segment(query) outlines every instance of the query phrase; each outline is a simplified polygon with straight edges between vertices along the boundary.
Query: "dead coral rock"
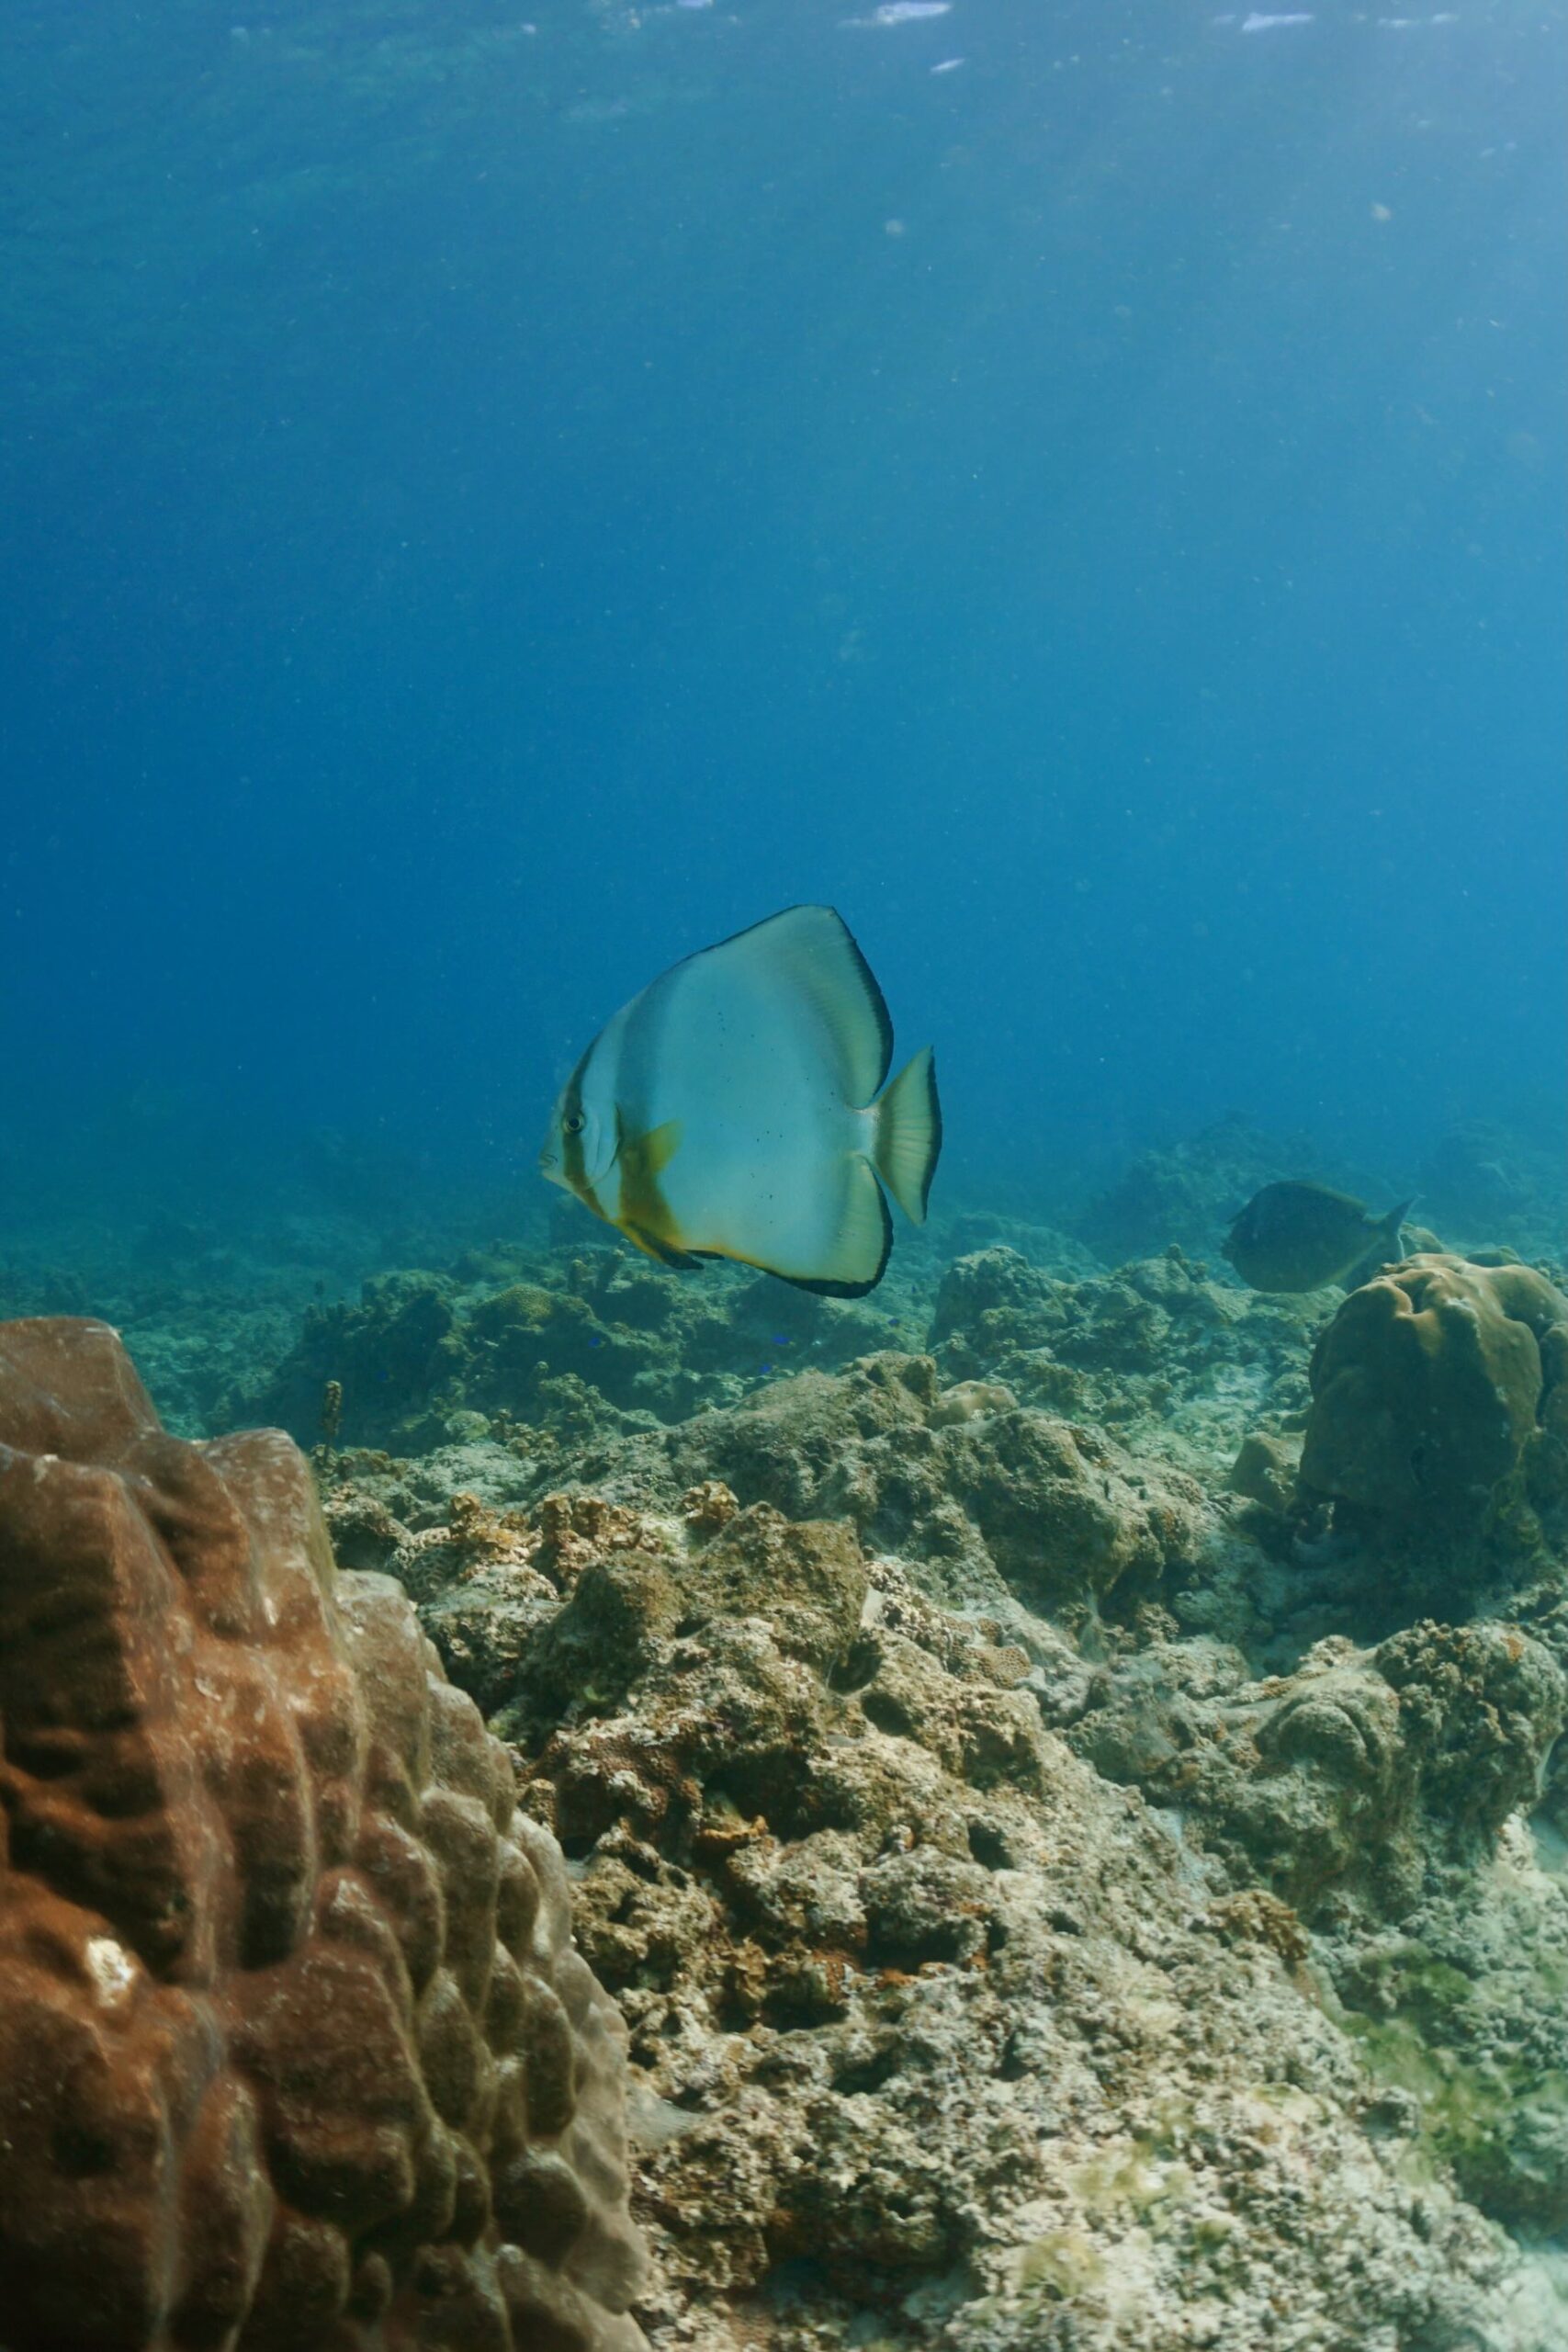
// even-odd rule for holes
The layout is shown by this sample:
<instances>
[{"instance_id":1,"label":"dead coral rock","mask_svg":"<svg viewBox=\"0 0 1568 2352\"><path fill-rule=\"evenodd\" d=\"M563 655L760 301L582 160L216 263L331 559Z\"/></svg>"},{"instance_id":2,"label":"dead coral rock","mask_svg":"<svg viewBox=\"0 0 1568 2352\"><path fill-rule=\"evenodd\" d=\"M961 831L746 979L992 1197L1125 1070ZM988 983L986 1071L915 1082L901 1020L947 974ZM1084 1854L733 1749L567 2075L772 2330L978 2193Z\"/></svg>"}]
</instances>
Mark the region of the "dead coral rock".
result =
<instances>
[{"instance_id":1,"label":"dead coral rock","mask_svg":"<svg viewBox=\"0 0 1568 2352\"><path fill-rule=\"evenodd\" d=\"M841 1376L811 1370L760 1391L739 1407L701 1416L664 1442L677 1472L690 1465L689 1485L706 1476L723 1480L743 1502L766 1500L793 1519L851 1518L865 1539L880 1544L888 1533L875 1517L883 1501L883 1464L932 1457L925 1426L938 1390L935 1368L929 1358L884 1353L863 1359ZM918 1486L935 1496L936 1481L929 1467Z\"/></svg>"},{"instance_id":2,"label":"dead coral rock","mask_svg":"<svg viewBox=\"0 0 1568 2352\"><path fill-rule=\"evenodd\" d=\"M395 1516L384 1501L350 1483L330 1488L323 1499L323 1512L336 1561L345 1569L388 1570L399 1547L410 1542L410 1532Z\"/></svg>"},{"instance_id":3,"label":"dead coral rock","mask_svg":"<svg viewBox=\"0 0 1568 2352\"><path fill-rule=\"evenodd\" d=\"M1348 1296L1314 1351L1311 1372L1313 1396L1301 1467L1303 1487L1394 1518L1443 1515L1478 1522L1546 1429L1555 1437L1568 1416L1568 1301L1543 1277L1521 1266L1483 1267L1440 1254L1410 1259Z\"/></svg>"},{"instance_id":4,"label":"dead coral rock","mask_svg":"<svg viewBox=\"0 0 1568 2352\"><path fill-rule=\"evenodd\" d=\"M701 1476L721 1478L745 1503L768 1502L793 1520L848 1519L866 1546L916 1562L941 1595L991 1609L1006 1600L1010 1587L1032 1608L1072 1612L1092 1600L1127 1605L1190 1554L1203 1519L1200 1489L1179 1471L1146 1473L1102 1434L1010 1403L1004 1391L968 1392L954 1411L954 1390L941 1391L931 1359L885 1353L863 1361L840 1376L807 1373L725 1412L703 1416L664 1440L630 1442L615 1464L619 1473L668 1487L671 1476L686 1486Z\"/></svg>"},{"instance_id":5,"label":"dead coral rock","mask_svg":"<svg viewBox=\"0 0 1568 2352\"><path fill-rule=\"evenodd\" d=\"M988 1419L996 1414L1017 1409L1019 1399L1004 1383L972 1380L958 1382L942 1392L931 1414L931 1425L943 1427Z\"/></svg>"},{"instance_id":6,"label":"dead coral rock","mask_svg":"<svg viewBox=\"0 0 1568 2352\"><path fill-rule=\"evenodd\" d=\"M671 1424L702 1408L728 1402L776 1366L798 1358L835 1366L863 1352L886 1333L887 1316L870 1305L789 1291L771 1279L715 1268L694 1283L614 1248L588 1248L574 1257L484 1252L459 1262L455 1277L412 1272L379 1276L365 1284L360 1300L312 1309L292 1351L243 1407L277 1419L304 1442L316 1439L325 1385L340 1386L341 1434L348 1445L428 1446L457 1411L518 1421L570 1439L633 1422ZM476 1292L468 1283L501 1276L498 1285Z\"/></svg>"},{"instance_id":7,"label":"dead coral rock","mask_svg":"<svg viewBox=\"0 0 1568 2352\"><path fill-rule=\"evenodd\" d=\"M942 1349L961 1334L976 1364L992 1362L1010 1344L1021 1320L1040 1329L1061 1323L1057 1302L1062 1292L1071 1286L1032 1262L1011 1247L994 1245L956 1260L945 1272L939 1289L930 1336L933 1350Z\"/></svg>"},{"instance_id":8,"label":"dead coral rock","mask_svg":"<svg viewBox=\"0 0 1568 2352\"><path fill-rule=\"evenodd\" d=\"M1179 1472L1166 1471L1156 1485L1101 1433L1021 1409L993 1419L983 1438L968 1433L964 1448L953 1447L954 1473L988 1551L1006 1581L1032 1606L1048 1614L1083 1602L1089 1596L1125 1604L1134 1590L1152 1589L1167 1569L1190 1555L1201 1521L1201 1491Z\"/></svg>"},{"instance_id":9,"label":"dead coral rock","mask_svg":"<svg viewBox=\"0 0 1568 2352\"><path fill-rule=\"evenodd\" d=\"M1141 1442L1162 1454L1218 1465L1215 1457L1234 1450L1247 1421L1260 1412L1291 1412L1305 1400L1304 1357L1313 1308L1212 1282L1177 1249L1124 1265L1112 1275L1064 1281L999 1246L955 1262L942 1278L930 1339L942 1377L956 1383L1005 1383L1021 1401L1078 1421L1122 1428L1141 1425Z\"/></svg>"},{"instance_id":10,"label":"dead coral rock","mask_svg":"<svg viewBox=\"0 0 1568 2352\"><path fill-rule=\"evenodd\" d=\"M472 1494L458 1490L447 1499L448 1522L404 1537L388 1565L410 1595L453 1680L475 1698L488 1717L515 1701L522 1720L547 1724L570 1705L597 1710L617 1701L644 1663L647 1639L672 1628L677 1611L668 1556L680 1533L669 1520L656 1520L590 1496L547 1495L532 1512L491 1513Z\"/></svg>"},{"instance_id":11,"label":"dead coral rock","mask_svg":"<svg viewBox=\"0 0 1568 2352\"><path fill-rule=\"evenodd\" d=\"M0 1881L0 2320L8 2352L130 2352L165 2343L296 2352L425 2346L626 2352L641 2339L626 2312L643 2266L626 2210L620 2025L570 1941L567 1879L553 1842L514 1807L511 1768L466 1699L443 1680L401 1591L382 1576L335 1572L304 1460L277 1431L188 1445L165 1435L115 1334L103 1324L42 1321L0 1327L0 1786L7 1834Z\"/></svg>"},{"instance_id":12,"label":"dead coral rock","mask_svg":"<svg viewBox=\"0 0 1568 2352\"><path fill-rule=\"evenodd\" d=\"M342 1442L356 1445L386 1443L430 1430L432 1411L444 1397L457 1401L454 1385L464 1357L453 1283L434 1272L408 1269L367 1279L358 1303L333 1302L308 1309L298 1344L265 1385L243 1401L246 1408L287 1429L303 1443L317 1439L324 1388L330 1381L339 1385Z\"/></svg>"},{"instance_id":13,"label":"dead coral rock","mask_svg":"<svg viewBox=\"0 0 1568 2352\"><path fill-rule=\"evenodd\" d=\"M739 1507L737 1498L721 1481L708 1479L689 1489L680 1498L678 1506L682 1521L698 1533L712 1533L733 1519Z\"/></svg>"},{"instance_id":14,"label":"dead coral rock","mask_svg":"<svg viewBox=\"0 0 1568 2352\"><path fill-rule=\"evenodd\" d=\"M523 1661L539 1628L558 1615L560 1597L556 1588L525 1559L514 1554L479 1558L461 1566L453 1580L427 1592L417 1609L421 1623L436 1648L450 1679L473 1698L488 1719L514 1694Z\"/></svg>"},{"instance_id":15,"label":"dead coral rock","mask_svg":"<svg viewBox=\"0 0 1568 2352\"><path fill-rule=\"evenodd\" d=\"M1320 1644L1293 1676L1247 1683L1237 1654L1207 1644L1160 1645L1122 1664L1115 1681L1067 1736L1109 1778L1137 1784L1156 1801L1179 1804L1192 1836L1220 1860L1239 1888L1261 1881L1314 1923L1403 1918L1444 1872L1487 1859L1508 1815L1532 1799L1568 1708L1568 1679L1546 1649L1514 1628L1486 1623L1450 1629L1423 1623L1394 1636L1369 1656L1339 1638Z\"/></svg>"},{"instance_id":16,"label":"dead coral rock","mask_svg":"<svg viewBox=\"0 0 1568 2352\"><path fill-rule=\"evenodd\" d=\"M1010 2352L1122 2352L1133 2344L1266 2343L1285 2310L1303 2345L1472 2340L1495 2352L1483 2312L1499 2278L1496 2241L1439 2187L1420 2197L1360 2131L1358 2068L1337 2028L1291 1984L1303 1936L1284 1901L1262 1893L1209 1914L1201 1875L1136 1797L1110 1787L1043 1728L1021 1657L985 1621L962 1621L931 1605L897 1563L876 1559L856 1641L829 1677L781 1647L743 1580L735 1605L646 1645L644 1668L616 1713L564 1720L525 1764L529 1796L573 1856L579 1934L597 1973L616 1988L632 2032L645 2209L662 2257L669 2335L732 2352L755 2340L758 2291L799 2256L809 2278L795 2344L885 2338L911 2351L959 2344Z\"/></svg>"},{"instance_id":17,"label":"dead coral rock","mask_svg":"<svg viewBox=\"0 0 1568 2352\"><path fill-rule=\"evenodd\" d=\"M526 1648L518 1679L523 1720L539 1729L573 1712L603 1713L620 1703L650 1660L655 1644L672 1634L683 1607L669 1560L642 1551L616 1551L583 1568L574 1580L567 1606L558 1610Z\"/></svg>"},{"instance_id":18,"label":"dead coral rock","mask_svg":"<svg viewBox=\"0 0 1568 2352\"><path fill-rule=\"evenodd\" d=\"M1560 1666L1540 1645L1511 1625L1484 1623L1452 1627L1422 1621L1385 1640L1372 1655L1378 1671L1398 1694L1402 1738L1418 1773L1418 1802L1461 1838L1490 1843L1513 1812L1535 1803L1547 1757L1568 1715L1568 1683Z\"/></svg>"},{"instance_id":19,"label":"dead coral rock","mask_svg":"<svg viewBox=\"0 0 1568 2352\"><path fill-rule=\"evenodd\" d=\"M554 1493L544 1496L534 1515L540 1541L535 1561L541 1570L568 1591L581 1570L610 1553L645 1548L649 1538L642 1516L629 1508L590 1494Z\"/></svg>"},{"instance_id":20,"label":"dead coral rock","mask_svg":"<svg viewBox=\"0 0 1568 2352\"><path fill-rule=\"evenodd\" d=\"M1227 1479L1228 1491L1258 1503L1278 1517L1288 1514L1295 1497L1298 1448L1288 1439L1267 1432L1251 1432L1243 1442Z\"/></svg>"},{"instance_id":21,"label":"dead coral rock","mask_svg":"<svg viewBox=\"0 0 1568 2352\"><path fill-rule=\"evenodd\" d=\"M847 1524L819 1521L794 1523L768 1504L757 1504L731 1518L717 1535L682 1567L681 1583L688 1614L760 1615L769 1623L783 1651L827 1671L845 1656L859 1627L868 1589L867 1570L852 1530Z\"/></svg>"}]
</instances>

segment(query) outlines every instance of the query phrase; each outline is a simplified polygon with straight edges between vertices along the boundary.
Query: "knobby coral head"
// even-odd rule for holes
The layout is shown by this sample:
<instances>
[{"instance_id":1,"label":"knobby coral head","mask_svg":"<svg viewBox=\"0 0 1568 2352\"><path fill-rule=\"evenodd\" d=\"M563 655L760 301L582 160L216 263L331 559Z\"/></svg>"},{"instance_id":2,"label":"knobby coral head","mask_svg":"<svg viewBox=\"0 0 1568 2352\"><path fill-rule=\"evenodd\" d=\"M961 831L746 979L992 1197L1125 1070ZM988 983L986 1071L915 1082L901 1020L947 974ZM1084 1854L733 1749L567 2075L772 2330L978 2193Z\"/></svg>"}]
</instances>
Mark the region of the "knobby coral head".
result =
<instances>
[{"instance_id":1,"label":"knobby coral head","mask_svg":"<svg viewBox=\"0 0 1568 2352\"><path fill-rule=\"evenodd\" d=\"M632 2352L642 2250L626 2216L620 2021L570 1944L566 1873L552 1839L515 1810L510 1765L468 1699L446 1684L401 1589L383 1576L336 1573L303 1457L276 1431L190 1445L166 1436L115 1333L100 1323L50 1319L0 1326L0 1792L9 1836L0 1859L0 2315L6 2352L130 2352L174 2344L304 2352L448 2343L497 2352L547 2341L567 2352Z\"/></svg>"}]
</instances>

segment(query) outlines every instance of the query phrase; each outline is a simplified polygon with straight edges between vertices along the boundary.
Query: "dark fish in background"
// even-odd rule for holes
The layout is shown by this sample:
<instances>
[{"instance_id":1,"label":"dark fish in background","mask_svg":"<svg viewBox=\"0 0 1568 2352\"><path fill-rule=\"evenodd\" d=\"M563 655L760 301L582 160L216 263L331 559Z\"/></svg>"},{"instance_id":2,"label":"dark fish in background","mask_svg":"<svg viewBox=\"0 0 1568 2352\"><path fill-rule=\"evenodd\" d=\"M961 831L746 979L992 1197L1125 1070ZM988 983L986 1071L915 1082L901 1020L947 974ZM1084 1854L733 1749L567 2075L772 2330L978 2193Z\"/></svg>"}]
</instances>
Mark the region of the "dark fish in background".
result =
<instances>
[{"instance_id":1,"label":"dark fish in background","mask_svg":"<svg viewBox=\"0 0 1568 2352\"><path fill-rule=\"evenodd\" d=\"M1247 1285L1258 1291L1302 1294L1332 1283L1344 1283L1360 1270L1403 1259L1401 1227L1413 1203L1407 1200L1379 1218L1356 1198L1312 1182L1282 1182L1264 1186L1234 1220L1222 1252Z\"/></svg>"}]
</instances>

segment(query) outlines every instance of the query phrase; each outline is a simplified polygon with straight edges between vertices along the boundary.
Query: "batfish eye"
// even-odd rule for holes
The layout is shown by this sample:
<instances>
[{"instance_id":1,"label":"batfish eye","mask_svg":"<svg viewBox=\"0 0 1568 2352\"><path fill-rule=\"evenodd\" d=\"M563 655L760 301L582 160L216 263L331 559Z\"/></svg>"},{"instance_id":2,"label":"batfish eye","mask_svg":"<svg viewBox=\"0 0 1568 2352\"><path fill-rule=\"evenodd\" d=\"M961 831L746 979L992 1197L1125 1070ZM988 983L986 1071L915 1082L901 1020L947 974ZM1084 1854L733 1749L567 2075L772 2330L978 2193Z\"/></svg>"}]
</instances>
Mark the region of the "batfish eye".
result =
<instances>
[{"instance_id":1,"label":"batfish eye","mask_svg":"<svg viewBox=\"0 0 1568 2352\"><path fill-rule=\"evenodd\" d=\"M568 1115L563 1122L564 1131L570 1135L576 1135L581 1131L585 1124L584 1116L580 1113Z\"/></svg>"}]
</instances>

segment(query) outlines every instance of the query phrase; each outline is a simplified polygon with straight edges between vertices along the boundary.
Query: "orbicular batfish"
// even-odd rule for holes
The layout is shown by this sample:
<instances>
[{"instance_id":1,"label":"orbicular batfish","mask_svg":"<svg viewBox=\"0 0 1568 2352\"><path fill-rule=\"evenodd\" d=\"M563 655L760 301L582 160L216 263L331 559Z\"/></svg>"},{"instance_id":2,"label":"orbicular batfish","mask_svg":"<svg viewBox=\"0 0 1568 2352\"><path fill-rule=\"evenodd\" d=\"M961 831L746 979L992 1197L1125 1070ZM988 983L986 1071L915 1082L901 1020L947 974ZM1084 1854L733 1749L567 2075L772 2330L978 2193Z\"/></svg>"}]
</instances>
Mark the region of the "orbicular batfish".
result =
<instances>
[{"instance_id":1,"label":"orbicular batfish","mask_svg":"<svg viewBox=\"0 0 1568 2352\"><path fill-rule=\"evenodd\" d=\"M558 1099L540 1157L541 1170L653 1258L677 1267L716 1256L752 1265L804 1288L840 1296L863 1295L882 1278L894 1238L887 1193L915 1224L922 1222L942 1135L931 1049L924 1047L889 1084L893 1028L879 988L848 928L832 908L795 907L672 967L617 1012L585 1052Z\"/></svg>"}]
</instances>

